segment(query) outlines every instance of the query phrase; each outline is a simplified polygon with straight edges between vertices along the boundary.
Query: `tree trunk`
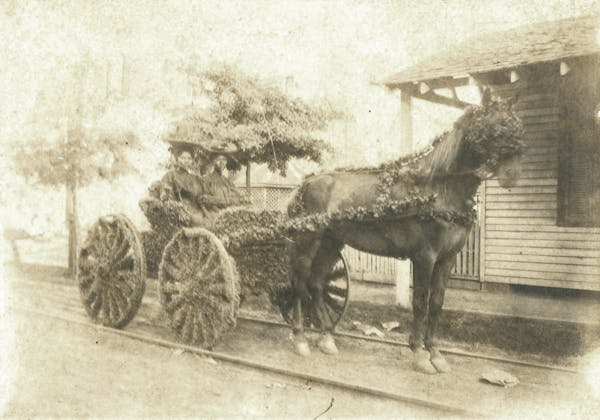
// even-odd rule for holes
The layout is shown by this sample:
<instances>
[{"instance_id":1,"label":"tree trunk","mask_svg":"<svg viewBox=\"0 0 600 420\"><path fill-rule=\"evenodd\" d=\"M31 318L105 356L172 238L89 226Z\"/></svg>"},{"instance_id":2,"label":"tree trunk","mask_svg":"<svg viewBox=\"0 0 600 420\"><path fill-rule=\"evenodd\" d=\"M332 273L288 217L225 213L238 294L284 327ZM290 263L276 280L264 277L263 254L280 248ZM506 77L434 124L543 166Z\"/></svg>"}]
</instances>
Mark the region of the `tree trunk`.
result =
<instances>
[{"instance_id":1,"label":"tree trunk","mask_svg":"<svg viewBox=\"0 0 600 420\"><path fill-rule=\"evenodd\" d=\"M245 175L246 179L245 178L246 184L246 193L249 201L250 199L251 201L251 164L249 161L246 166L246 171Z\"/></svg>"},{"instance_id":2,"label":"tree trunk","mask_svg":"<svg viewBox=\"0 0 600 420\"><path fill-rule=\"evenodd\" d=\"M75 276L76 274L78 254L78 229L77 198L77 189L76 180L71 180L67 182L66 189L66 221L68 233L68 266L67 275L71 276Z\"/></svg>"}]
</instances>

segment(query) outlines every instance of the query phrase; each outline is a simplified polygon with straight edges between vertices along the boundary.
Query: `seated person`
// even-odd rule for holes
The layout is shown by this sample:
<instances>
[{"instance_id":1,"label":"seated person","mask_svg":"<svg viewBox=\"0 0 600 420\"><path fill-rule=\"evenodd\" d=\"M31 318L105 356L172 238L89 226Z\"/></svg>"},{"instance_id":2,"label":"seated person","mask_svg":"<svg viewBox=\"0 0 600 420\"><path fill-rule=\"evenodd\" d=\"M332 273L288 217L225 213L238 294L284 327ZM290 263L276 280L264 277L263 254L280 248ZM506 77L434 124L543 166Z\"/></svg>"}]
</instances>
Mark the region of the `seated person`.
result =
<instances>
[{"instance_id":1,"label":"seated person","mask_svg":"<svg viewBox=\"0 0 600 420\"><path fill-rule=\"evenodd\" d=\"M244 196L230 180L223 175L225 169L227 164L227 157L224 155L217 155L213 160L212 172L202 178L203 184L203 196L201 200L202 204L210 211L216 211L223 208L244 204L248 204L249 200Z\"/></svg>"},{"instance_id":2,"label":"seated person","mask_svg":"<svg viewBox=\"0 0 600 420\"><path fill-rule=\"evenodd\" d=\"M159 197L161 201L172 200L179 201L185 204L189 211L192 217L192 223L195 225L203 224L205 217L204 207L201 202L203 194L203 183L201 177L193 173L191 169L193 162L191 152L184 150L177 155L175 168L166 173L159 183L158 192Z\"/></svg>"}]
</instances>

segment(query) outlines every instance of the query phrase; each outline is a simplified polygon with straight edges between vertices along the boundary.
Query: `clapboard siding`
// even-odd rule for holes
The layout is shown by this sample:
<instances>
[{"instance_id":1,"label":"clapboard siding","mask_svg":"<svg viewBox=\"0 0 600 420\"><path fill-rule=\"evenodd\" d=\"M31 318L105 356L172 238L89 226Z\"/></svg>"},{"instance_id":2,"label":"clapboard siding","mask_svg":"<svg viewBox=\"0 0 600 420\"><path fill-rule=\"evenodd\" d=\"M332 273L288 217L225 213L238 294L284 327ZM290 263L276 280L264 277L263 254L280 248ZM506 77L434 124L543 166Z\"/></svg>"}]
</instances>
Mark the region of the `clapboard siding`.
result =
<instances>
[{"instance_id":1,"label":"clapboard siding","mask_svg":"<svg viewBox=\"0 0 600 420\"><path fill-rule=\"evenodd\" d=\"M535 248L575 249L582 250L588 249L595 250L600 246L597 242L587 241L571 241L555 239L547 240L536 239L536 235L531 233L523 233L520 238L514 238L510 239L502 238L494 238L486 237L486 247L491 246L521 246Z\"/></svg>"},{"instance_id":2,"label":"clapboard siding","mask_svg":"<svg viewBox=\"0 0 600 420\"><path fill-rule=\"evenodd\" d=\"M556 224L555 220L547 218L510 218L506 217L502 218L486 218L486 223L502 224L513 225L522 225L535 226L548 225L552 226Z\"/></svg>"},{"instance_id":3,"label":"clapboard siding","mask_svg":"<svg viewBox=\"0 0 600 420\"><path fill-rule=\"evenodd\" d=\"M507 262L511 263L514 262L554 264L559 264L567 266L572 265L593 266L600 267L600 259L596 257L584 257L576 256L578 257L558 255L550 256L545 255L517 254L513 251L505 253L496 253L488 252L488 255L491 261L495 263L502 262Z\"/></svg>"},{"instance_id":4,"label":"clapboard siding","mask_svg":"<svg viewBox=\"0 0 600 420\"><path fill-rule=\"evenodd\" d=\"M486 255L499 254L507 254L511 256L549 256L553 257L562 256L570 257L574 262L578 259L591 258L596 260L600 260L600 250L596 249L589 249L585 250L579 249L539 248L535 248L523 246L490 245L486 246Z\"/></svg>"},{"instance_id":5,"label":"clapboard siding","mask_svg":"<svg viewBox=\"0 0 600 420\"><path fill-rule=\"evenodd\" d=\"M555 226L551 227L545 226L526 226L528 225L510 227L500 224L491 224L487 225L487 231L500 230L522 231L527 232L547 232L570 233L584 234L592 240L597 240L595 238L600 238L600 228L574 227L561 227Z\"/></svg>"},{"instance_id":6,"label":"clapboard siding","mask_svg":"<svg viewBox=\"0 0 600 420\"><path fill-rule=\"evenodd\" d=\"M520 285L529 285L547 287L569 288L583 290L597 291L598 289L597 281L581 281L577 279L570 278L567 284L565 281L564 276L557 280L546 277L548 276L530 277L526 277L522 275L518 277L502 273L498 275L494 274L487 274L487 281L491 282Z\"/></svg>"},{"instance_id":7,"label":"clapboard siding","mask_svg":"<svg viewBox=\"0 0 600 420\"><path fill-rule=\"evenodd\" d=\"M523 121L525 131L524 140L527 146L522 162L522 177L516 185L509 189L502 188L496 180L488 180L485 185L485 215L483 249L484 281L503 283L596 290L600 290L600 228L557 227L558 153L560 122L560 111L558 81L554 80L539 88L522 81L512 85L496 86L495 93L503 97L512 97L520 90L520 100L514 107Z\"/></svg>"}]
</instances>

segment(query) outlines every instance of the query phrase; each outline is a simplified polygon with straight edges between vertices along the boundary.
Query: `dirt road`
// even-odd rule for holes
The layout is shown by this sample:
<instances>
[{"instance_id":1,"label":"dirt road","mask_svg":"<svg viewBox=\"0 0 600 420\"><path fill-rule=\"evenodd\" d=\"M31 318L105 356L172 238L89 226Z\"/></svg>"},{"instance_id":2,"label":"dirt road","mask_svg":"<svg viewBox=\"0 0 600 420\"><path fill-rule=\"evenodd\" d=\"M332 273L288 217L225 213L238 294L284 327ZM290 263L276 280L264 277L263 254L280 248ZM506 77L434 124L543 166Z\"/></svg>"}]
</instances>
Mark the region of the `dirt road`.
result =
<instances>
[{"instance_id":1,"label":"dirt road","mask_svg":"<svg viewBox=\"0 0 600 420\"><path fill-rule=\"evenodd\" d=\"M321 418L374 417L382 418L439 417L440 413L413 406L355 394L312 383L307 383L167 349L99 331L87 321L75 287L61 279L15 279L11 281L10 303L13 325L17 325L16 370L5 415L19 417L44 416L133 416L154 417L179 416L241 418L267 417L276 418L314 418L325 412ZM290 352L287 330L261 327L242 321L215 350L220 352L313 374L414 396L488 415L510 417L564 417L593 418L599 407L592 399L584 381L578 375L502 365L490 362L450 357L454 369L451 374L431 376L419 374L410 369L409 350L350 340L339 340L340 356L333 358L316 352L306 360ZM165 339L174 339L162 315L160 305L147 295L140 311L127 330L148 334ZM490 367L504 369L520 378L521 383L513 388L502 388L481 383L478 376ZM82 326L33 314L22 308L62 313L90 324Z\"/></svg>"}]
</instances>

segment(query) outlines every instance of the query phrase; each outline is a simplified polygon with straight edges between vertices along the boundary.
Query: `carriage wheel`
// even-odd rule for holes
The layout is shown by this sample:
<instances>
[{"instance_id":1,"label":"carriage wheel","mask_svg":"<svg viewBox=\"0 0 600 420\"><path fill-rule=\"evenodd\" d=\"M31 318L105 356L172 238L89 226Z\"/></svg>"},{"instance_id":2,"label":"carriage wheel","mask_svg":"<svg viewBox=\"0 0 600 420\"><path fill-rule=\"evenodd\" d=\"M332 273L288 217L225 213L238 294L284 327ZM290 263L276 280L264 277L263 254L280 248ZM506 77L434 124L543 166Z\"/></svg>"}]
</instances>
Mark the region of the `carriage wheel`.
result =
<instances>
[{"instance_id":1,"label":"carriage wheel","mask_svg":"<svg viewBox=\"0 0 600 420\"><path fill-rule=\"evenodd\" d=\"M132 320L140 306L145 288L145 263L142 245L137 233L131 222L124 215L113 215L100 218L92 227L88 233L86 241L79 254L77 276L81 297L85 308L90 318L107 326L117 328L122 328Z\"/></svg>"},{"instance_id":2,"label":"carriage wheel","mask_svg":"<svg viewBox=\"0 0 600 420\"><path fill-rule=\"evenodd\" d=\"M349 297L350 277L348 261L340 251L338 260L326 278L323 294L325 305L334 329L342 318L348 305ZM290 289L286 297L280 304L280 310L287 323L292 324L293 310L293 294ZM309 311L303 307L303 312L306 316L304 322L305 326L310 326L310 319L308 316Z\"/></svg>"},{"instance_id":3,"label":"carriage wheel","mask_svg":"<svg viewBox=\"0 0 600 420\"><path fill-rule=\"evenodd\" d=\"M200 228L184 228L175 234L164 250L159 269L159 288L161 302L178 336L183 342L200 345L205 348L212 348L224 333L235 325L239 301L239 278L233 261L218 238L206 229Z\"/></svg>"}]
</instances>

